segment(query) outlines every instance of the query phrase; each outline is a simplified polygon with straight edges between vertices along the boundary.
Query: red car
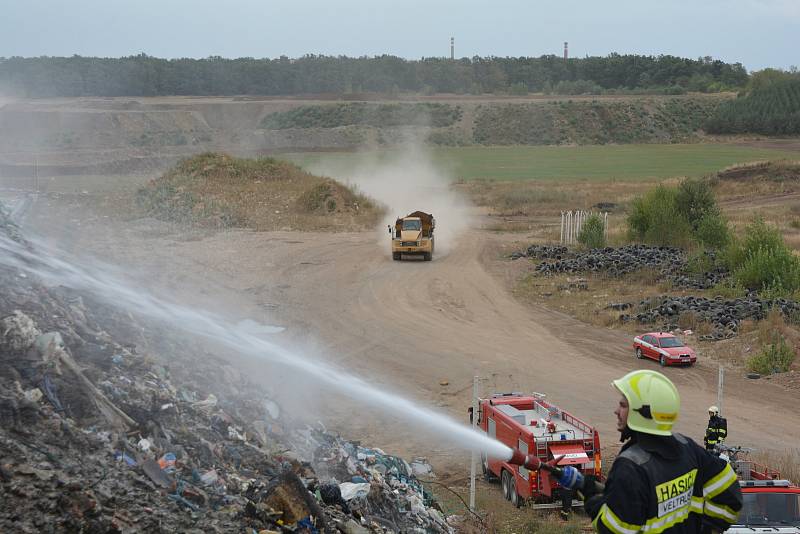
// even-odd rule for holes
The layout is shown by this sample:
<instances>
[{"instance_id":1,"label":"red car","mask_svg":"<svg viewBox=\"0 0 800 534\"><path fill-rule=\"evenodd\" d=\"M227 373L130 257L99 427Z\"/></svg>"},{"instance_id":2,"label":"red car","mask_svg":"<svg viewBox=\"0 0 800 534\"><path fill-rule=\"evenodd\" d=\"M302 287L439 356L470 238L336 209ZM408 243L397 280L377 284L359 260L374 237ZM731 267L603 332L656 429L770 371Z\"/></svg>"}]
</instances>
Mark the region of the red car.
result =
<instances>
[{"instance_id":1,"label":"red car","mask_svg":"<svg viewBox=\"0 0 800 534\"><path fill-rule=\"evenodd\" d=\"M685 345L675 336L669 333L657 332L651 332L634 337L633 347L637 358L649 358L659 361L661 366L674 365L690 365L696 363L696 355L693 349Z\"/></svg>"}]
</instances>

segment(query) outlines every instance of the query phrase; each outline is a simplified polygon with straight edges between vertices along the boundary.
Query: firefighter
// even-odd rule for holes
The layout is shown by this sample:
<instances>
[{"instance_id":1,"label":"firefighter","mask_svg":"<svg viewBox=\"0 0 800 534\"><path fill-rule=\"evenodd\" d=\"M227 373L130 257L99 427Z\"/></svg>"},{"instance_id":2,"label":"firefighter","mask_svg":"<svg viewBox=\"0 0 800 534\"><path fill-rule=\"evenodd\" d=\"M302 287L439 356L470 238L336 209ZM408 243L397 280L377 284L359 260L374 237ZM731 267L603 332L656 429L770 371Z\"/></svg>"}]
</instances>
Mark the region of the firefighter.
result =
<instances>
[{"instance_id":1,"label":"firefighter","mask_svg":"<svg viewBox=\"0 0 800 534\"><path fill-rule=\"evenodd\" d=\"M719 409L717 406L710 406L708 410L709 416L709 420L704 439L706 449L710 451L715 451L719 445L722 445L727 436L727 423L726 419L721 417Z\"/></svg>"},{"instance_id":2,"label":"firefighter","mask_svg":"<svg viewBox=\"0 0 800 534\"><path fill-rule=\"evenodd\" d=\"M671 431L678 416L680 401L677 389L667 377L655 371L638 369L612 382L622 395L615 413L623 447L614 462L604 487L588 476L578 489L586 500L585 509L592 519L596 531L601 533L632 534L639 532L700 533L726 530L737 518L737 512L742 508L742 498L736 475L728 463L710 454L689 438Z\"/></svg>"}]
</instances>

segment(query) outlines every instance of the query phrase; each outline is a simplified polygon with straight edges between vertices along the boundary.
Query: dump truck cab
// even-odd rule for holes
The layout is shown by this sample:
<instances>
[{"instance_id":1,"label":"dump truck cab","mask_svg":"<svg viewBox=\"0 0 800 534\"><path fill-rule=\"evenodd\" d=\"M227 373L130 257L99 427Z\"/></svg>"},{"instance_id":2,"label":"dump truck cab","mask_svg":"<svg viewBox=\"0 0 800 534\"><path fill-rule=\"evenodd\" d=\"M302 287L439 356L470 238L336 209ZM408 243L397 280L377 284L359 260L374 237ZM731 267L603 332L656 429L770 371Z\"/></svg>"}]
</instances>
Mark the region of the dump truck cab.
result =
<instances>
[{"instance_id":1,"label":"dump truck cab","mask_svg":"<svg viewBox=\"0 0 800 534\"><path fill-rule=\"evenodd\" d=\"M389 224L389 231L392 238L392 254L393 260L401 260L403 255L422 256L425 261L431 261L434 249L434 238L433 233L435 226L435 220L432 215L418 210L404 217L397 218L394 227Z\"/></svg>"}]
</instances>

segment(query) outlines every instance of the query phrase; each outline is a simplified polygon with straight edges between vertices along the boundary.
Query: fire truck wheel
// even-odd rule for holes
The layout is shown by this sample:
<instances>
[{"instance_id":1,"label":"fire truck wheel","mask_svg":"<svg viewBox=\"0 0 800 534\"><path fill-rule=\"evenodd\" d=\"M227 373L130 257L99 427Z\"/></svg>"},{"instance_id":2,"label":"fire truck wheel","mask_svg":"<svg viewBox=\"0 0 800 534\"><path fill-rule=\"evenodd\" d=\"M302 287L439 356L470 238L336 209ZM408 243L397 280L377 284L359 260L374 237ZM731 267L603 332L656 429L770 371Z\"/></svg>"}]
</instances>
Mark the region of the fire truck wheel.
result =
<instances>
[{"instance_id":1,"label":"fire truck wheel","mask_svg":"<svg viewBox=\"0 0 800 534\"><path fill-rule=\"evenodd\" d=\"M488 458L485 454L481 454L481 465L482 473L484 478L487 482L492 480L493 476L489 468L488 463Z\"/></svg>"},{"instance_id":2,"label":"fire truck wheel","mask_svg":"<svg viewBox=\"0 0 800 534\"><path fill-rule=\"evenodd\" d=\"M501 480L503 495L506 500L511 500L511 489L510 476L508 471L502 471Z\"/></svg>"},{"instance_id":3,"label":"fire truck wheel","mask_svg":"<svg viewBox=\"0 0 800 534\"><path fill-rule=\"evenodd\" d=\"M522 504L522 500L518 493L517 493L513 479L512 480L510 486L510 500L513 506L517 508L520 508Z\"/></svg>"}]
</instances>

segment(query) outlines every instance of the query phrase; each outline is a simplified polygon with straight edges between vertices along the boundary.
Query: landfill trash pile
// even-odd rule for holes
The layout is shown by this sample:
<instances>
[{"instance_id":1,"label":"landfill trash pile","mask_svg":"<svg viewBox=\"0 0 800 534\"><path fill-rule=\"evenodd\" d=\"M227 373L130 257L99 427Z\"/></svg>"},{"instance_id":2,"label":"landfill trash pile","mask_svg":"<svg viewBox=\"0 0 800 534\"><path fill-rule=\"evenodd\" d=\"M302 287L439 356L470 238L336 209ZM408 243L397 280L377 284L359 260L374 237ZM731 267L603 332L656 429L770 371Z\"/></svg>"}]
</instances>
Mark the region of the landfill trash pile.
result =
<instances>
[{"instance_id":1,"label":"landfill trash pile","mask_svg":"<svg viewBox=\"0 0 800 534\"><path fill-rule=\"evenodd\" d=\"M702 274L689 273L686 254L679 248L642 245L628 245L617 248L611 247L582 251L561 246L531 245L525 250L512 253L510 257L516 259L526 257L542 260L534 270L541 275L566 274L580 274L592 272L603 273L613 277L622 277L643 269L650 269L659 273L664 280L669 280L674 287L697 289L709 289L726 278L728 273L720 268L705 270ZM714 265L713 252L706 252L708 264Z\"/></svg>"},{"instance_id":2,"label":"landfill trash pile","mask_svg":"<svg viewBox=\"0 0 800 534\"><path fill-rule=\"evenodd\" d=\"M61 287L46 287L30 276L0 264L0 426L0 532L240 532L264 534L279 532L342 532L350 534L373 532L450 532L454 531L414 474L414 467L400 459L320 430L294 424L263 386L251 382L224 360L206 355L161 354L142 351L130 340L139 326L131 314L106 308L92 298ZM0 239L13 238L24 243L17 227L0 214Z\"/></svg>"},{"instance_id":3,"label":"landfill trash pile","mask_svg":"<svg viewBox=\"0 0 800 534\"><path fill-rule=\"evenodd\" d=\"M679 316L683 313L695 314L697 318L712 325L712 333L700 336L701 340L715 341L730 338L737 335L741 321L748 319L756 321L764 319L771 310L778 310L787 318L793 320L800 315L800 304L794 301L780 298L772 300L760 298L754 294L744 298L726 299L719 297L713 299L691 296L680 296L676 297L662 296L645 299L639 302L636 313L624 315L620 317L624 322L633 320L642 324L662 324L662 330L671 331L676 329Z\"/></svg>"}]
</instances>

